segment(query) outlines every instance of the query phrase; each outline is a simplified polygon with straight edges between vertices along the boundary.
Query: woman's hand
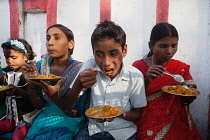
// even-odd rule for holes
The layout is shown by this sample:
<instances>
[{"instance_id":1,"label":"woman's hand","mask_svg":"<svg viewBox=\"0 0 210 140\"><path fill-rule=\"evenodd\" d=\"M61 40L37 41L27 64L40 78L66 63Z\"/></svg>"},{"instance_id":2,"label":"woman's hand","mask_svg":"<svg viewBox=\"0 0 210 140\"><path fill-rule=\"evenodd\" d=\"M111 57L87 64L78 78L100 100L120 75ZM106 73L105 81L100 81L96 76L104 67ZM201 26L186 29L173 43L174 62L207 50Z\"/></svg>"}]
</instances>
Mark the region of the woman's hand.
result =
<instances>
[{"instance_id":1,"label":"woman's hand","mask_svg":"<svg viewBox=\"0 0 210 140\"><path fill-rule=\"evenodd\" d=\"M159 77L163 75L165 70L165 68L160 65L155 65L153 66L152 66L148 69L145 79L150 82L153 81L151 80Z\"/></svg>"},{"instance_id":2,"label":"woman's hand","mask_svg":"<svg viewBox=\"0 0 210 140\"><path fill-rule=\"evenodd\" d=\"M196 99L196 96L180 96L180 101L183 107L184 106L189 105L191 103Z\"/></svg>"},{"instance_id":3,"label":"woman's hand","mask_svg":"<svg viewBox=\"0 0 210 140\"><path fill-rule=\"evenodd\" d=\"M25 77L26 76L37 76L39 73L36 65L36 61L28 61L30 62L26 62L24 66L21 67L21 70Z\"/></svg>"}]
</instances>

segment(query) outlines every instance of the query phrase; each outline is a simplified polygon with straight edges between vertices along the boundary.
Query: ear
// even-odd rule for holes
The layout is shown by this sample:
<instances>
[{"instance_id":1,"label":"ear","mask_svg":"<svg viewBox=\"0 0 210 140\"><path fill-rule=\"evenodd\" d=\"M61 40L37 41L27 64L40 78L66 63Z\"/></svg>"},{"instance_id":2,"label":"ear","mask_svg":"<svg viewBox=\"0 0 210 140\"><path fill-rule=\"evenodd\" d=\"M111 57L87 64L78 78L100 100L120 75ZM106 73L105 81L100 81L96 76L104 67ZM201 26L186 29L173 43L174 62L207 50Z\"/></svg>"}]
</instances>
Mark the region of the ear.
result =
<instances>
[{"instance_id":1,"label":"ear","mask_svg":"<svg viewBox=\"0 0 210 140\"><path fill-rule=\"evenodd\" d=\"M73 49L75 44L75 43L72 39L70 42L69 40L68 47L69 49Z\"/></svg>"},{"instance_id":2,"label":"ear","mask_svg":"<svg viewBox=\"0 0 210 140\"><path fill-rule=\"evenodd\" d=\"M123 55L124 58L127 54L127 45L126 43L122 51Z\"/></svg>"},{"instance_id":3,"label":"ear","mask_svg":"<svg viewBox=\"0 0 210 140\"><path fill-rule=\"evenodd\" d=\"M29 56L25 55L23 57L26 63L28 61L28 57Z\"/></svg>"}]
</instances>

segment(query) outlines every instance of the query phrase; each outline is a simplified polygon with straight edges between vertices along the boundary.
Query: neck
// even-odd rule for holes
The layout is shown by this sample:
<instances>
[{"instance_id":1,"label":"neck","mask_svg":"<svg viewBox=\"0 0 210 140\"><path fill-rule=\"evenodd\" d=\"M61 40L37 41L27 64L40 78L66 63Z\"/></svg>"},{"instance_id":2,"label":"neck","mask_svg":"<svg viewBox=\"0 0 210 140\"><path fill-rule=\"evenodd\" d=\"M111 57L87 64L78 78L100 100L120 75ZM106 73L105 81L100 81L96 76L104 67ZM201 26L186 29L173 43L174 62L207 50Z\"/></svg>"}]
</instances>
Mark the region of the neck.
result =
<instances>
[{"instance_id":1,"label":"neck","mask_svg":"<svg viewBox=\"0 0 210 140\"><path fill-rule=\"evenodd\" d=\"M169 63L167 62L158 63L157 61L154 61L154 55L152 55L152 66L156 65L160 65L164 67L165 66Z\"/></svg>"},{"instance_id":2,"label":"neck","mask_svg":"<svg viewBox=\"0 0 210 140\"><path fill-rule=\"evenodd\" d=\"M66 65L64 66L68 65L69 61L69 58L60 58L58 59L53 59L53 60L52 64L55 65L60 65L61 66L62 65Z\"/></svg>"}]
</instances>

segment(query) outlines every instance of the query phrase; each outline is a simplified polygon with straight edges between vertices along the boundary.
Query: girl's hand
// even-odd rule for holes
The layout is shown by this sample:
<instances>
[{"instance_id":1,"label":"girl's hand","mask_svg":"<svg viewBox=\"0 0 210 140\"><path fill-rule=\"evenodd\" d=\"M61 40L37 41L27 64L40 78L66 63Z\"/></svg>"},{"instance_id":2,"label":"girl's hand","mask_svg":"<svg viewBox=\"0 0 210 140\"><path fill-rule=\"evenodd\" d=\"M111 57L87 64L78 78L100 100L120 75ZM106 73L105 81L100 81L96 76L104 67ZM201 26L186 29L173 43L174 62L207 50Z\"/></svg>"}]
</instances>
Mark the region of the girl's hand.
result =
<instances>
[{"instance_id":1,"label":"girl's hand","mask_svg":"<svg viewBox=\"0 0 210 140\"><path fill-rule=\"evenodd\" d=\"M10 88L7 93L7 96L11 96L15 95L15 92L16 94L18 90L19 89L12 84L7 85L10 87Z\"/></svg>"},{"instance_id":2,"label":"girl's hand","mask_svg":"<svg viewBox=\"0 0 210 140\"><path fill-rule=\"evenodd\" d=\"M25 77L26 76L37 76L39 73L36 65L36 61L31 61L33 60L30 61L26 63L24 63L26 64L22 66L20 70L21 70Z\"/></svg>"},{"instance_id":3,"label":"girl's hand","mask_svg":"<svg viewBox=\"0 0 210 140\"><path fill-rule=\"evenodd\" d=\"M145 79L147 82L151 82L152 80L161 76L164 74L165 68L160 65L155 65L153 66L152 66L148 69Z\"/></svg>"},{"instance_id":4,"label":"girl's hand","mask_svg":"<svg viewBox=\"0 0 210 140\"><path fill-rule=\"evenodd\" d=\"M55 86L50 85L47 83L41 80L42 81L38 82L33 81L33 83L42 88L42 90L46 93L49 98L54 95L54 94L60 90L60 86L62 79L60 79Z\"/></svg>"}]
</instances>

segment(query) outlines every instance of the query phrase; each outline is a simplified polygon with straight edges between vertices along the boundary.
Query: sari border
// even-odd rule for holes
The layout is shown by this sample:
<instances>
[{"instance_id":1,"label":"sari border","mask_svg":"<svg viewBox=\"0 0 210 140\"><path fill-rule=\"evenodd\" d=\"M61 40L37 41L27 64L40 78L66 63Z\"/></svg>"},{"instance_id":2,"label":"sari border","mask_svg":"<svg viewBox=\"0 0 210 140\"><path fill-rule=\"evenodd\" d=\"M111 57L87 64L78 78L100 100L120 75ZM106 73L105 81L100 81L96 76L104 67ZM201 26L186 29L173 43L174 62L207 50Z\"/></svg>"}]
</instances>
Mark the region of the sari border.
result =
<instances>
[{"instance_id":1,"label":"sari border","mask_svg":"<svg viewBox=\"0 0 210 140\"><path fill-rule=\"evenodd\" d=\"M162 140L166 135L169 131L174 121L174 117L169 123L160 130L154 138L153 140Z\"/></svg>"},{"instance_id":2,"label":"sari border","mask_svg":"<svg viewBox=\"0 0 210 140\"><path fill-rule=\"evenodd\" d=\"M161 90L161 91L156 92L146 96L147 101L151 101L160 97L161 97L164 92L164 91Z\"/></svg>"}]
</instances>

